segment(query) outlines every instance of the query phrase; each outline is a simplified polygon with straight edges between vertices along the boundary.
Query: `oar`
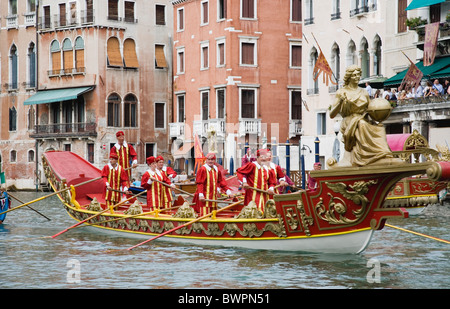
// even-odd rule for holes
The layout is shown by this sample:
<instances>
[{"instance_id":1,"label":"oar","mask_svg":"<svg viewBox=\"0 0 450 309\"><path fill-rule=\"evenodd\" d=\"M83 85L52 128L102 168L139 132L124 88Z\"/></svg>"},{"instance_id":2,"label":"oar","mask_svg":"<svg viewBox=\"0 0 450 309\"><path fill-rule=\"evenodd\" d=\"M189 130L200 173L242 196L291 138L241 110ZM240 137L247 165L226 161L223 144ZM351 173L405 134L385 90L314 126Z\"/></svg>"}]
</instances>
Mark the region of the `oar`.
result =
<instances>
[{"instance_id":1,"label":"oar","mask_svg":"<svg viewBox=\"0 0 450 309\"><path fill-rule=\"evenodd\" d=\"M213 213L218 213L225 210L235 206L241 203L241 201L234 203L218 210L214 212L212 212L198 218L176 227L163 233L158 235L138 244L127 249L127 250L131 250L146 243L171 233L177 230L190 225L201 220L209 217L213 215Z\"/></svg>"},{"instance_id":2,"label":"oar","mask_svg":"<svg viewBox=\"0 0 450 309\"><path fill-rule=\"evenodd\" d=\"M50 221L51 219L46 216L30 206L27 205L28 208L34 211L45 218ZM9 192L8 191L8 195L12 197L12 198L16 200L20 203L22 204L25 203L13 195Z\"/></svg>"},{"instance_id":3,"label":"oar","mask_svg":"<svg viewBox=\"0 0 450 309\"><path fill-rule=\"evenodd\" d=\"M65 191L70 190L70 186L67 187L67 188L54 192L50 194L31 201L18 206L10 209L1 213L0 214L0 215L23 207L28 205L42 200L47 198L61 193ZM73 186L73 187L77 187L83 185L102 179L102 176L74 185ZM133 167L129 167L124 170L128 170L132 168Z\"/></svg>"},{"instance_id":4,"label":"oar","mask_svg":"<svg viewBox=\"0 0 450 309\"><path fill-rule=\"evenodd\" d=\"M54 238L66 232L71 229L75 228L75 227L84 223L90 220L99 216L108 211L112 208L108 207L106 209L94 215L89 217L86 219L81 221L62 231L50 237ZM145 190L141 192L140 193L122 201L112 207L113 210L115 208L134 198L147 192L147 190Z\"/></svg>"},{"instance_id":5,"label":"oar","mask_svg":"<svg viewBox=\"0 0 450 309\"><path fill-rule=\"evenodd\" d=\"M67 188L54 192L50 194L31 201L18 206L10 209L1 213L0 214L7 213L7 212L15 210L36 202L43 200L47 198L61 193L65 191L70 190L70 187L67 187ZM98 177L72 186L76 187L87 184L94 181L101 179L101 177Z\"/></svg>"},{"instance_id":6,"label":"oar","mask_svg":"<svg viewBox=\"0 0 450 309\"><path fill-rule=\"evenodd\" d=\"M443 242L447 244L450 244L450 241L449 241L435 237L424 234L409 230L395 226L385 223L386 226L396 229L406 232L414 234L420 236L432 239L438 241Z\"/></svg>"},{"instance_id":7,"label":"oar","mask_svg":"<svg viewBox=\"0 0 450 309\"><path fill-rule=\"evenodd\" d=\"M195 195L193 194L188 192L181 189L175 187L175 188L170 185L163 182L152 177L151 180L154 181L155 181L174 190L177 190L192 197Z\"/></svg>"}]
</instances>

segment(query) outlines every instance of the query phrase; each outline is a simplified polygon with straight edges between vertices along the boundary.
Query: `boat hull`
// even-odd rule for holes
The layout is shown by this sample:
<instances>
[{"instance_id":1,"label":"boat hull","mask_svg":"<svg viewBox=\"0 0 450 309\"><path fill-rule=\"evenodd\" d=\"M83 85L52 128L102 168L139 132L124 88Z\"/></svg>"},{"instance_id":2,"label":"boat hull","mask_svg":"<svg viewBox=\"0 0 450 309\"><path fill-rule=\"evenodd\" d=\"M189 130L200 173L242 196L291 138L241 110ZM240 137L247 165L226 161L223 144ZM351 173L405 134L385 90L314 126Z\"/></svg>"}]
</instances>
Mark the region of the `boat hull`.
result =
<instances>
[{"instance_id":1,"label":"boat hull","mask_svg":"<svg viewBox=\"0 0 450 309\"><path fill-rule=\"evenodd\" d=\"M154 241L163 241L181 244L187 244L203 246L231 247L249 249L299 252L352 254L361 252L367 247L373 234L374 230L370 228L313 236L295 236L287 237L283 236L285 231L278 219L268 220L261 219L245 220L217 220L206 220L200 223L192 229L188 229L178 234L174 234L161 237ZM161 218L150 218L138 217L132 221L124 219L113 223L89 224L88 228L93 231L109 235L144 240L157 236L160 233L153 233L143 227L163 226L162 231L171 228L175 220L167 217ZM73 219L79 221L89 217L92 213L88 213L66 205L66 209ZM113 215L106 214L97 219L97 222L107 221L122 216L117 214ZM228 224L237 225L233 228L224 227ZM211 224L220 228L211 228ZM175 223L182 225L183 221ZM247 227L253 224L252 228ZM143 225L142 220L146 220Z\"/></svg>"}]
</instances>

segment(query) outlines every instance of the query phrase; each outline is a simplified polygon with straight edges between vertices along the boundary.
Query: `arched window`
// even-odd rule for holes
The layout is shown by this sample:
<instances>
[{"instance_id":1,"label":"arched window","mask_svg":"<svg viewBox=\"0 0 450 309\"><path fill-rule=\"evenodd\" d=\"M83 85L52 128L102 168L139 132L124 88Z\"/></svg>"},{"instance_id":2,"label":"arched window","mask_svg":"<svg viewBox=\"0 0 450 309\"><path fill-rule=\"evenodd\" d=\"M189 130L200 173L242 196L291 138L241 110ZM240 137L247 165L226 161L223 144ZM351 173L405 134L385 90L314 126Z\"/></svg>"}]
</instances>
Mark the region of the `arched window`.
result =
<instances>
[{"instance_id":1,"label":"arched window","mask_svg":"<svg viewBox=\"0 0 450 309\"><path fill-rule=\"evenodd\" d=\"M11 47L10 52L10 89L18 89L18 57L17 48L15 44L14 43Z\"/></svg>"},{"instance_id":2,"label":"arched window","mask_svg":"<svg viewBox=\"0 0 450 309\"><path fill-rule=\"evenodd\" d=\"M353 40L351 40L348 45L347 47L346 60L346 65L347 67L354 64L358 64L357 63L356 46Z\"/></svg>"},{"instance_id":3,"label":"arched window","mask_svg":"<svg viewBox=\"0 0 450 309\"><path fill-rule=\"evenodd\" d=\"M109 94L108 100L107 98L108 124L106 125L113 127L119 127L120 125L120 109L121 99L119 95L115 93L114 93L110 95Z\"/></svg>"},{"instance_id":4,"label":"arched window","mask_svg":"<svg viewBox=\"0 0 450 309\"><path fill-rule=\"evenodd\" d=\"M109 66L119 67L123 67L123 63L120 49L120 45L119 40L115 37L110 37L107 42L107 59L108 63L106 64Z\"/></svg>"},{"instance_id":5,"label":"arched window","mask_svg":"<svg viewBox=\"0 0 450 309\"><path fill-rule=\"evenodd\" d=\"M75 64L76 72L80 73L81 72L85 72L84 52L84 41L82 37L77 37L77 39L75 41Z\"/></svg>"},{"instance_id":6,"label":"arched window","mask_svg":"<svg viewBox=\"0 0 450 309\"><path fill-rule=\"evenodd\" d=\"M11 150L10 153L10 162L16 162L17 160L17 151L15 150Z\"/></svg>"},{"instance_id":7,"label":"arched window","mask_svg":"<svg viewBox=\"0 0 450 309\"><path fill-rule=\"evenodd\" d=\"M374 53L373 58L374 56L373 62L374 60L373 69L373 74L379 76L383 75L382 74L382 53L381 49L382 45L381 39L378 35L375 37L374 44Z\"/></svg>"},{"instance_id":8,"label":"arched window","mask_svg":"<svg viewBox=\"0 0 450 309\"><path fill-rule=\"evenodd\" d=\"M319 79L314 80L314 75L313 73L316 62L318 58L318 53L317 49L313 47L311 50L309 60L309 79L308 77L309 85L308 94L315 94L319 92L318 81Z\"/></svg>"},{"instance_id":9,"label":"arched window","mask_svg":"<svg viewBox=\"0 0 450 309\"><path fill-rule=\"evenodd\" d=\"M36 57L35 44L32 42L29 44L27 56L28 54L28 87L32 88L36 87Z\"/></svg>"},{"instance_id":10,"label":"arched window","mask_svg":"<svg viewBox=\"0 0 450 309\"><path fill-rule=\"evenodd\" d=\"M35 160L35 154L34 150L29 150L28 153L28 162L34 162Z\"/></svg>"},{"instance_id":11,"label":"arched window","mask_svg":"<svg viewBox=\"0 0 450 309\"><path fill-rule=\"evenodd\" d=\"M51 75L56 75L60 74L61 66L61 53L59 41L55 40L51 43L51 47L50 50L51 54L52 66Z\"/></svg>"},{"instance_id":12,"label":"arched window","mask_svg":"<svg viewBox=\"0 0 450 309\"><path fill-rule=\"evenodd\" d=\"M71 40L69 38L65 38L63 42L63 49L64 69L64 73L67 74L71 74L73 70L73 49Z\"/></svg>"},{"instance_id":13,"label":"arched window","mask_svg":"<svg viewBox=\"0 0 450 309\"><path fill-rule=\"evenodd\" d=\"M336 82L338 82L340 78L340 49L339 47L335 42L332 47L331 54L330 64L333 72L334 73L333 80L336 79Z\"/></svg>"},{"instance_id":14,"label":"arched window","mask_svg":"<svg viewBox=\"0 0 450 309\"><path fill-rule=\"evenodd\" d=\"M361 78L366 78L370 76L370 55L368 49L368 43L365 37L361 40L360 49L361 63L361 67L362 73Z\"/></svg>"},{"instance_id":15,"label":"arched window","mask_svg":"<svg viewBox=\"0 0 450 309\"><path fill-rule=\"evenodd\" d=\"M124 41L124 63L126 67L134 68L138 68L139 66L136 51L135 41L134 40L129 38Z\"/></svg>"},{"instance_id":16,"label":"arched window","mask_svg":"<svg viewBox=\"0 0 450 309\"><path fill-rule=\"evenodd\" d=\"M137 98L132 94L127 94L129 95L125 96L124 103L124 127L137 127Z\"/></svg>"},{"instance_id":17,"label":"arched window","mask_svg":"<svg viewBox=\"0 0 450 309\"><path fill-rule=\"evenodd\" d=\"M17 129L17 112L14 106L13 107L9 109L9 131L16 131Z\"/></svg>"}]
</instances>

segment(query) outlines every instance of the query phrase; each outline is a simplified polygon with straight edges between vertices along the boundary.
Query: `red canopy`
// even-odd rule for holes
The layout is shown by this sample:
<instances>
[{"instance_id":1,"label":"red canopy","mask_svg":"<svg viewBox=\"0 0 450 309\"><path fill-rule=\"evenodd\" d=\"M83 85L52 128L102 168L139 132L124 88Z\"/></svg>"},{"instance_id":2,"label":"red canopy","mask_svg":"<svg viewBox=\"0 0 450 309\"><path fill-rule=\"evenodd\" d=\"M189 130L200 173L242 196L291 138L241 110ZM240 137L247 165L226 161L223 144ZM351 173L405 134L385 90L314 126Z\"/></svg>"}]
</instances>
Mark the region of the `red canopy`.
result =
<instances>
[{"instance_id":1,"label":"red canopy","mask_svg":"<svg viewBox=\"0 0 450 309\"><path fill-rule=\"evenodd\" d=\"M393 151L399 151L406 150L405 148L405 144L406 140L412 135L409 133L405 134L388 134L386 135L388 144L392 152Z\"/></svg>"}]
</instances>

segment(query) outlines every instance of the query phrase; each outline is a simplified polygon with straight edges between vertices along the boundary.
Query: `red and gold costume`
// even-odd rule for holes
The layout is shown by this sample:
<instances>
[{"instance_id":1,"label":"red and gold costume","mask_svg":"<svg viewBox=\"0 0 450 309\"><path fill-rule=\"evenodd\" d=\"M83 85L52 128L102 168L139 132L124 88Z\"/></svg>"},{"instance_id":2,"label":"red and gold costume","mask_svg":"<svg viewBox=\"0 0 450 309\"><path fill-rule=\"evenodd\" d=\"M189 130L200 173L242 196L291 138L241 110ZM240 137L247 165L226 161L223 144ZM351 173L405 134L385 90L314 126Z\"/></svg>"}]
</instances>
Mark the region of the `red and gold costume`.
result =
<instances>
[{"instance_id":1,"label":"red and gold costume","mask_svg":"<svg viewBox=\"0 0 450 309\"><path fill-rule=\"evenodd\" d=\"M121 146L118 142L111 148L110 153L111 154L116 154L118 157L118 164L122 166L125 170L126 169L130 167L130 162L132 159L132 164L137 164L137 154L133 146L124 141L122 145ZM125 134L124 133L123 131L120 131L116 133L116 137L118 137ZM128 174L128 178L131 179L131 169L127 170Z\"/></svg>"},{"instance_id":2,"label":"red and gold costume","mask_svg":"<svg viewBox=\"0 0 450 309\"><path fill-rule=\"evenodd\" d=\"M273 174L273 176L277 182L285 181L285 175L282 170L280 166L272 162L270 162L268 167L269 171L269 172ZM284 190L284 187L281 187L277 188L277 193L281 194Z\"/></svg>"},{"instance_id":3,"label":"red and gold costume","mask_svg":"<svg viewBox=\"0 0 450 309\"><path fill-rule=\"evenodd\" d=\"M170 185L171 183L170 179L158 170L157 171L156 166L154 171L151 168L144 173L141 180L141 186L147 190L147 205L151 209L149 210L160 209L163 204L162 201L164 185L156 181L153 181L151 178L161 181ZM147 164L151 164L155 162L155 158L150 156L147 160Z\"/></svg>"},{"instance_id":4,"label":"red and gold costume","mask_svg":"<svg viewBox=\"0 0 450 309\"><path fill-rule=\"evenodd\" d=\"M268 168L259 164L256 160L247 164L237 169L238 178L241 182L246 183L251 187L262 190L266 191L273 188L276 184L276 180L274 174L270 172ZM269 198L269 194L265 193L259 192L250 188L245 190L244 205L247 205L253 200L256 204L259 210L264 211L265 204ZM258 149L258 158L260 153Z\"/></svg>"},{"instance_id":5,"label":"red and gold costume","mask_svg":"<svg viewBox=\"0 0 450 309\"><path fill-rule=\"evenodd\" d=\"M121 198L121 193L116 191L108 190L107 189L108 186L115 190L122 191L126 191L128 190L127 186L129 181L128 175L124 169L118 164L114 167L109 163L103 167L101 175L105 183L105 187L104 196L106 202L106 206L111 208L111 213L113 213L112 206L120 202ZM118 158L114 154L109 157Z\"/></svg>"},{"instance_id":6,"label":"red and gold costume","mask_svg":"<svg viewBox=\"0 0 450 309\"><path fill-rule=\"evenodd\" d=\"M209 200L217 200L217 195L218 189L230 195L231 193L226 181L222 174L214 164L213 168L206 164L203 164L200 168L197 174L196 179L197 189L193 197L194 209L202 216L207 214L214 210L217 210L217 202L205 201L203 202L199 199L202 197ZM209 154L205 157L213 156L215 160L215 155Z\"/></svg>"},{"instance_id":7,"label":"red and gold costume","mask_svg":"<svg viewBox=\"0 0 450 309\"><path fill-rule=\"evenodd\" d=\"M171 207L172 199L173 201L172 189L166 186L163 186L162 191L162 202L163 208L169 208ZM171 167L167 166L164 165L162 169L158 170L163 174L171 181L177 176L177 174ZM158 156L157 158L156 156L156 161L164 161L164 159L162 156Z\"/></svg>"}]
</instances>

